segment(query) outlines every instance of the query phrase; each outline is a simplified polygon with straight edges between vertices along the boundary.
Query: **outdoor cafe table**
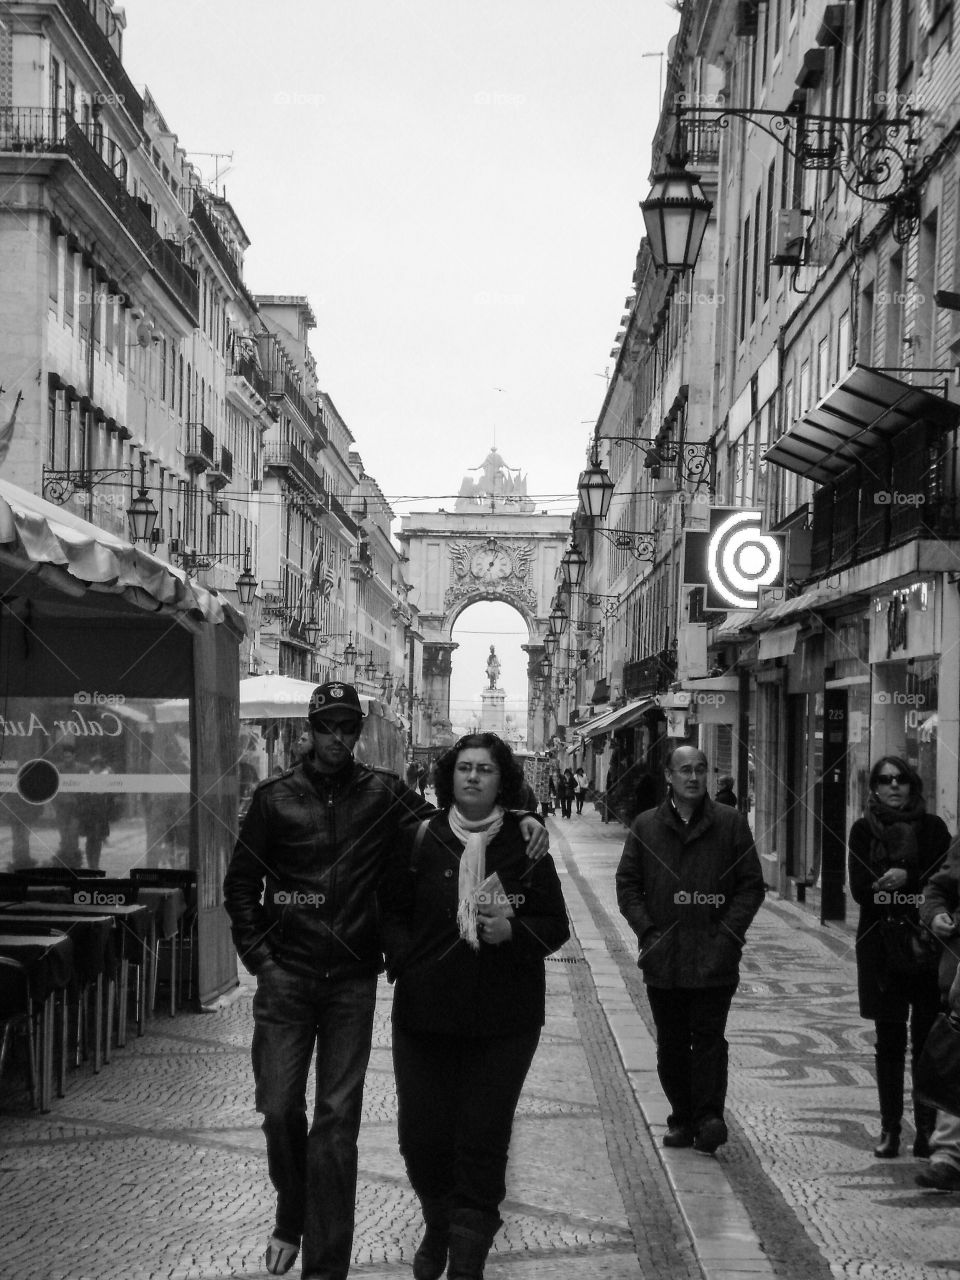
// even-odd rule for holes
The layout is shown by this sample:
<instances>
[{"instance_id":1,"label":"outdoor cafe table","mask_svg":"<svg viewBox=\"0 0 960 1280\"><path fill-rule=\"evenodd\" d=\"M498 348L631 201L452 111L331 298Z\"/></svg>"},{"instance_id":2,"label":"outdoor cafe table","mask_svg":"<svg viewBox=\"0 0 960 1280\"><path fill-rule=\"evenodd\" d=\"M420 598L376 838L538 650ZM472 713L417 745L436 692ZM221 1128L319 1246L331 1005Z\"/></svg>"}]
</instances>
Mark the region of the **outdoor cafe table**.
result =
<instances>
[{"instance_id":1,"label":"outdoor cafe table","mask_svg":"<svg viewBox=\"0 0 960 1280\"><path fill-rule=\"evenodd\" d=\"M117 956L120 962L119 1001L120 1013L117 1030L117 1045L122 1048L126 1042L126 1019L129 967L131 963L138 966L140 978L140 997L138 1003L138 1030L142 1035L144 1007L146 1003L148 964L154 919L153 909L146 905L77 904L70 902L58 902L51 904L50 900L34 900L32 886L28 898L10 905L12 909L34 916L40 916L51 910L73 916L111 916L115 922L114 938Z\"/></svg>"},{"instance_id":2,"label":"outdoor cafe table","mask_svg":"<svg viewBox=\"0 0 960 1280\"><path fill-rule=\"evenodd\" d=\"M86 1019L86 993L92 986L95 995L94 1018L94 1073L99 1072L102 1059L104 992L103 980L106 975L109 988L116 973L115 920L106 914L79 916L61 911L54 903L39 914L19 910L20 904L0 903L0 929L5 922L32 923L57 929L69 936L74 945L74 979L77 990L77 1036L75 1066L80 1063L81 1008ZM112 1020L112 999L107 1005L108 1045ZM66 1035L64 1035L63 1050L64 1058L66 1051Z\"/></svg>"},{"instance_id":3,"label":"outdoor cafe table","mask_svg":"<svg viewBox=\"0 0 960 1280\"><path fill-rule=\"evenodd\" d=\"M73 975L74 945L66 935L41 934L39 921L37 935L5 933L0 922L0 955L15 960L23 966L28 978L31 1002L40 1008L40 1075L38 1104L41 1111L47 1111L52 1093L54 1025L54 993L67 987Z\"/></svg>"}]
</instances>

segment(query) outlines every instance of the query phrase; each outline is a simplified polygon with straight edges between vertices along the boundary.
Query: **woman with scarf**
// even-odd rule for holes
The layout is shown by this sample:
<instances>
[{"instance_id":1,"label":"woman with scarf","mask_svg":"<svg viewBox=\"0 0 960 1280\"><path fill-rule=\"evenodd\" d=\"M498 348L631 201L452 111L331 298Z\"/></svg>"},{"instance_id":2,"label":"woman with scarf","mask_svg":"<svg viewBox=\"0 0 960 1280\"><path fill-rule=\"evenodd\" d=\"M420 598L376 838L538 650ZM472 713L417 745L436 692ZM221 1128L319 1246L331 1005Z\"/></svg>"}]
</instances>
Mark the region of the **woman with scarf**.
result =
<instances>
[{"instance_id":1,"label":"woman with scarf","mask_svg":"<svg viewBox=\"0 0 960 1280\"><path fill-rule=\"evenodd\" d=\"M420 1201L427 1230L413 1260L415 1280L433 1280L442 1275L449 1253L448 1277L469 1280L482 1277L485 1259L501 1222L499 1207L505 1197L505 1174L514 1113L539 1040L545 1014L545 957L565 943L570 932L557 872L549 854L531 863L512 808L521 803L524 776L509 747L495 734L481 733L464 736L436 764L436 793L441 812L407 834L380 883L380 898L388 976L396 982L393 1010L393 1052L398 1102L399 1144L411 1183Z\"/></svg>"},{"instance_id":2,"label":"woman with scarf","mask_svg":"<svg viewBox=\"0 0 960 1280\"><path fill-rule=\"evenodd\" d=\"M866 815L853 824L849 838L849 886L860 911L856 940L860 1016L874 1020L876 1031L875 1061L882 1133L874 1153L879 1159L898 1156L904 1100L904 1075L909 1021L912 1066L916 1063L939 1008L936 957L929 966L923 961L923 946L913 946L913 939L921 940L918 908L925 882L942 865L951 837L942 819L926 812L920 776L899 757L883 757L871 768ZM915 1157L929 1156L929 1141L936 1119L936 1110L914 1101ZM900 929L917 960L909 961L890 935Z\"/></svg>"}]
</instances>

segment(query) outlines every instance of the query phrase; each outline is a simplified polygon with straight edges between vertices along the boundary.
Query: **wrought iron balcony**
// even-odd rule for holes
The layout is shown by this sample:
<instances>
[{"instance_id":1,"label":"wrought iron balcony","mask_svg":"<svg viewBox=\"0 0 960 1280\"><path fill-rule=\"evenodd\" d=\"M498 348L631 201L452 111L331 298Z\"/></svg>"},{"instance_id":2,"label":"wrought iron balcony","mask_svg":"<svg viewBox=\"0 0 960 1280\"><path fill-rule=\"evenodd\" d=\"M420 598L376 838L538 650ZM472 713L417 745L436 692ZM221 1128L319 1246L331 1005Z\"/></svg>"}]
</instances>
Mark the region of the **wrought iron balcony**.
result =
<instances>
[{"instance_id":1,"label":"wrought iron balcony","mask_svg":"<svg viewBox=\"0 0 960 1280\"><path fill-rule=\"evenodd\" d=\"M215 448L213 432L202 424L196 423L189 423L186 428L186 434L184 452L186 465L196 471L203 471L213 466Z\"/></svg>"},{"instance_id":2,"label":"wrought iron balcony","mask_svg":"<svg viewBox=\"0 0 960 1280\"><path fill-rule=\"evenodd\" d=\"M214 458L206 477L207 481L213 488L218 489L225 487L233 479L233 459L231 451L222 446L218 449L214 447Z\"/></svg>"},{"instance_id":3,"label":"wrought iron balcony","mask_svg":"<svg viewBox=\"0 0 960 1280\"><path fill-rule=\"evenodd\" d=\"M58 0L59 5L83 42L92 53L104 75L113 90L117 101L134 121L139 129L143 129L143 102L123 67L120 55L83 0Z\"/></svg>"},{"instance_id":4,"label":"wrought iron balcony","mask_svg":"<svg viewBox=\"0 0 960 1280\"><path fill-rule=\"evenodd\" d=\"M96 124L79 125L67 112L36 108L1 108L0 113L0 152L44 153L67 156L139 247L149 262L153 273L164 283L193 323L199 324L199 286L196 273L182 262L179 251L158 234L140 203L126 191L127 161L117 144L105 138Z\"/></svg>"},{"instance_id":5,"label":"wrought iron balcony","mask_svg":"<svg viewBox=\"0 0 960 1280\"><path fill-rule=\"evenodd\" d=\"M323 503L327 503L327 495L322 475L306 459L302 451L295 444L273 444L266 446L264 454L264 468L287 474L299 484L313 500L319 498Z\"/></svg>"},{"instance_id":6,"label":"wrought iron balcony","mask_svg":"<svg viewBox=\"0 0 960 1280\"><path fill-rule=\"evenodd\" d=\"M236 357L233 362L232 375L243 378L261 399L268 400L270 393L269 384L261 372L256 360L250 355Z\"/></svg>"}]
</instances>

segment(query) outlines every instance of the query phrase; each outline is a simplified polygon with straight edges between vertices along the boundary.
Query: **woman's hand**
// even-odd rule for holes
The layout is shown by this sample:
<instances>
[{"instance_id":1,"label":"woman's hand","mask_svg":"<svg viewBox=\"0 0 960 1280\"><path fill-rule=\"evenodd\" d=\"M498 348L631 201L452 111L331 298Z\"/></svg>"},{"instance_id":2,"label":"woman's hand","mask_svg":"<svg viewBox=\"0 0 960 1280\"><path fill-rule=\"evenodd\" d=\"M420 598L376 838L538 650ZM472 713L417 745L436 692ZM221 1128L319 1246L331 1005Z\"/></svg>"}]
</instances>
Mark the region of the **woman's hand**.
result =
<instances>
[{"instance_id":1,"label":"woman's hand","mask_svg":"<svg viewBox=\"0 0 960 1280\"><path fill-rule=\"evenodd\" d=\"M506 916L482 912L478 912L477 925L479 942L496 946L512 940L512 927Z\"/></svg>"},{"instance_id":2,"label":"woman's hand","mask_svg":"<svg viewBox=\"0 0 960 1280\"><path fill-rule=\"evenodd\" d=\"M908 872L904 868L891 867L874 883L874 889L881 891L894 891L903 887L907 882L909 878Z\"/></svg>"},{"instance_id":3,"label":"woman's hand","mask_svg":"<svg viewBox=\"0 0 960 1280\"><path fill-rule=\"evenodd\" d=\"M545 827L532 816L528 814L520 818L519 823L520 829L526 843L526 852L529 859L534 862L549 852L549 837Z\"/></svg>"}]
</instances>

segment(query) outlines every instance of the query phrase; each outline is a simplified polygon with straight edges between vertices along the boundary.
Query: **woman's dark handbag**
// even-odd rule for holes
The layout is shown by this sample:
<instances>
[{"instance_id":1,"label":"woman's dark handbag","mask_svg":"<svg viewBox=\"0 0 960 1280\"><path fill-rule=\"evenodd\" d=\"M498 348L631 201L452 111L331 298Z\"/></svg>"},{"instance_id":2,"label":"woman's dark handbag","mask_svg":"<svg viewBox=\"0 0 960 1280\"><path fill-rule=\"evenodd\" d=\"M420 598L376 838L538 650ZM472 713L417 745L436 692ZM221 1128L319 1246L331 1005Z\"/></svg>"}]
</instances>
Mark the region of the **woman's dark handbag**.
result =
<instances>
[{"instance_id":1,"label":"woman's dark handbag","mask_svg":"<svg viewBox=\"0 0 960 1280\"><path fill-rule=\"evenodd\" d=\"M887 974L908 977L937 973L939 959L939 950L935 939L920 925L907 916L890 913L882 917L879 927L883 946Z\"/></svg>"},{"instance_id":2,"label":"woman's dark handbag","mask_svg":"<svg viewBox=\"0 0 960 1280\"><path fill-rule=\"evenodd\" d=\"M918 1100L960 1117L960 1013L940 1013L926 1038L914 1076L914 1094Z\"/></svg>"}]
</instances>

